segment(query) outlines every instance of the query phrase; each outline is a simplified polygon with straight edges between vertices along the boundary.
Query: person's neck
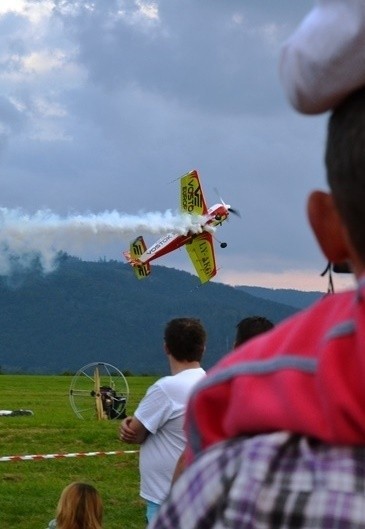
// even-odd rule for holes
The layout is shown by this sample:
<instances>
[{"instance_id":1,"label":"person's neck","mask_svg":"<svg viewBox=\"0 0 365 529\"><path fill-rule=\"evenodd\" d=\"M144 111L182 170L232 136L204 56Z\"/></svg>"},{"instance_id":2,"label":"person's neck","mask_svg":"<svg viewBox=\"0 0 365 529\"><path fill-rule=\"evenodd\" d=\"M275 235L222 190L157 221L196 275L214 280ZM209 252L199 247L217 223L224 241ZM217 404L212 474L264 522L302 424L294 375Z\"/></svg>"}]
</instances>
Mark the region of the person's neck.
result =
<instances>
[{"instance_id":1,"label":"person's neck","mask_svg":"<svg viewBox=\"0 0 365 529\"><path fill-rule=\"evenodd\" d=\"M171 374L174 375L186 370L191 369L196 369L201 367L200 362L196 361L190 362L180 362L176 360L172 357L170 355L170 366Z\"/></svg>"}]
</instances>

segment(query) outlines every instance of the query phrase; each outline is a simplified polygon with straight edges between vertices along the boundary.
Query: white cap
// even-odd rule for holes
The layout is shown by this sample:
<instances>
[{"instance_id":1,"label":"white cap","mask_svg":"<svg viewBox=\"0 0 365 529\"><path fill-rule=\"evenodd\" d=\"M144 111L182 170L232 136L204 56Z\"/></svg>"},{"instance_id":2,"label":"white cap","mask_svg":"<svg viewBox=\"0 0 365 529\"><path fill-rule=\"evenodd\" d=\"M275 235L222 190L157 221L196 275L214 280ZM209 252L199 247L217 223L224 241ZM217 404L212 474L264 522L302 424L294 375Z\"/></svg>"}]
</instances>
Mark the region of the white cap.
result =
<instances>
[{"instance_id":1,"label":"white cap","mask_svg":"<svg viewBox=\"0 0 365 529\"><path fill-rule=\"evenodd\" d=\"M284 45L281 53L280 68L280 73L283 85L289 99L294 108L305 114L319 114L334 108L348 95L365 84L365 0L317 0L316 5L306 17L298 28Z\"/></svg>"}]
</instances>

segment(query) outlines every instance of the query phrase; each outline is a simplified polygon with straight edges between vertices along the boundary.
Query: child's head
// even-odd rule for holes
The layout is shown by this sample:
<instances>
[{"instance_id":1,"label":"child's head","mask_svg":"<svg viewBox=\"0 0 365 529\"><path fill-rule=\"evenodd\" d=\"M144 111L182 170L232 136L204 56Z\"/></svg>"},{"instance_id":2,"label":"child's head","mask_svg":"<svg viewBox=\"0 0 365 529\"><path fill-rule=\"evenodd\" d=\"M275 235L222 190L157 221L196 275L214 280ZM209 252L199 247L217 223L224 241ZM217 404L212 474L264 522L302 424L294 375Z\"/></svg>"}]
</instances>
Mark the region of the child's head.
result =
<instances>
[{"instance_id":1,"label":"child's head","mask_svg":"<svg viewBox=\"0 0 365 529\"><path fill-rule=\"evenodd\" d=\"M102 502L99 494L93 486L85 483L75 482L67 486L61 494L58 504L56 513L57 529L101 529L103 511Z\"/></svg>"},{"instance_id":2,"label":"child's head","mask_svg":"<svg viewBox=\"0 0 365 529\"><path fill-rule=\"evenodd\" d=\"M271 321L264 317L260 316L251 316L243 319L237 324L236 329L236 336L235 338L234 347L237 347L252 338L260 334L272 329L274 325Z\"/></svg>"},{"instance_id":3,"label":"child's head","mask_svg":"<svg viewBox=\"0 0 365 529\"><path fill-rule=\"evenodd\" d=\"M310 221L319 243L329 261L336 262L350 261L354 272L358 276L365 271L365 89L360 89L349 96L333 112L329 120L326 153L326 159L327 179L331 190L331 194L318 191L313 192L309 199L308 209Z\"/></svg>"},{"instance_id":4,"label":"child's head","mask_svg":"<svg viewBox=\"0 0 365 529\"><path fill-rule=\"evenodd\" d=\"M333 113L329 122L327 148L326 154L327 178L339 212L347 228L349 237L356 251L365 264L365 89L361 89L349 96Z\"/></svg>"}]
</instances>

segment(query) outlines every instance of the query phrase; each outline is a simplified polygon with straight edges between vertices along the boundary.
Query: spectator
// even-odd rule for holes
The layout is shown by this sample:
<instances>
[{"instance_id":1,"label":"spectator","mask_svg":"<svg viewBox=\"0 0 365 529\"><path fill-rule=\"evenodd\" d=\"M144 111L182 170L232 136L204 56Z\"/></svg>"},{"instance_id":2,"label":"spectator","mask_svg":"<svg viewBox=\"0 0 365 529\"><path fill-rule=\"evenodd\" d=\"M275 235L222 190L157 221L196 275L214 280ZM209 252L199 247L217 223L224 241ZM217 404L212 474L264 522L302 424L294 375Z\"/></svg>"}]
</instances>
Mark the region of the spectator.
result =
<instances>
[{"instance_id":1,"label":"spectator","mask_svg":"<svg viewBox=\"0 0 365 529\"><path fill-rule=\"evenodd\" d=\"M234 345L236 347L256 336L273 328L274 326L272 322L264 317L258 316L253 316L251 317L246 317L239 322L236 327L236 335ZM172 479L172 486L186 468L186 455L184 451L178 460Z\"/></svg>"},{"instance_id":2,"label":"spectator","mask_svg":"<svg viewBox=\"0 0 365 529\"><path fill-rule=\"evenodd\" d=\"M244 343L250 339L262 333L272 329L274 326L272 322L266 318L261 316L251 316L243 319L237 324L236 329L236 335L234 345L235 348Z\"/></svg>"},{"instance_id":3,"label":"spectator","mask_svg":"<svg viewBox=\"0 0 365 529\"><path fill-rule=\"evenodd\" d=\"M322 112L335 105L327 127L326 168L330 192L313 191L308 200L309 220L322 250L330 262L349 262L358 282L356 290L327 296L308 309L287 320L272 331L238 348L220 362L195 389L189 402L187 418L188 454L192 463L177 482L151 529L187 529L231 527L290 528L313 529L327 527L365 529L365 394L364 390L365 278L365 95L365 2L358 0L318 1L316 7L285 47L281 67L288 92L297 108L304 112Z\"/></svg>"},{"instance_id":4,"label":"spectator","mask_svg":"<svg viewBox=\"0 0 365 529\"><path fill-rule=\"evenodd\" d=\"M235 348L252 338L275 327L272 322L265 317L257 316L243 318L236 326L236 335L234 345ZM178 461L172 479L172 485L180 477L186 466L186 456L184 451Z\"/></svg>"},{"instance_id":5,"label":"spectator","mask_svg":"<svg viewBox=\"0 0 365 529\"><path fill-rule=\"evenodd\" d=\"M199 320L191 318L179 318L171 320L167 325L164 333L165 350L170 366L171 376L163 377L150 387L134 413L122 421L120 429L120 439L125 442L141 444L140 457L140 494L147 504L147 521L151 520L168 494L171 486L172 478L176 464L185 446L185 437L183 429L184 418L187 400L194 385L205 375L205 371L199 366L205 349L206 335L205 331Z\"/></svg>"},{"instance_id":6,"label":"spectator","mask_svg":"<svg viewBox=\"0 0 365 529\"><path fill-rule=\"evenodd\" d=\"M48 529L101 529L103 513L102 501L98 492L93 486L85 483L77 482L69 484L62 492L58 504L56 512L56 518L49 523Z\"/></svg>"}]
</instances>

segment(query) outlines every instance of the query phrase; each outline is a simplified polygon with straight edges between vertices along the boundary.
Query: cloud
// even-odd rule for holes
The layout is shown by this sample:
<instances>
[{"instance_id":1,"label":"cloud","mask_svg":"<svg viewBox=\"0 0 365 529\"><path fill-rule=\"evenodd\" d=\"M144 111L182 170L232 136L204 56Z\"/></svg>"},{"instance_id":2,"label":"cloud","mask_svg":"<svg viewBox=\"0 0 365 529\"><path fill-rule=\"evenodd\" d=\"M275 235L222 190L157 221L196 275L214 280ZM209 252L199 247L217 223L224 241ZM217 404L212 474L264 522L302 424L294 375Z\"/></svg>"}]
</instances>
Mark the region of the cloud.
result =
<instances>
[{"instance_id":1,"label":"cloud","mask_svg":"<svg viewBox=\"0 0 365 529\"><path fill-rule=\"evenodd\" d=\"M90 2L71 0L1 1L0 11L0 158L2 207L21 210L30 214L47 209L64 217L71 211L122 211L131 216L139 211L165 211L178 206L178 183L169 183L191 169L198 168L209 204L218 200L213 190L217 187L225 200L241 210L242 222L235 219L216 234L229 242L226 254L219 254L223 266L227 257L238 268L248 260L262 270L316 267L321 257L306 222L305 199L310 189L323 184L324 117L308 119L294 113L285 100L279 81L277 66L280 45L312 5L310 0L284 0L256 2L209 0L154 1L118 0L94 0ZM110 244L107 257L119 258L121 244ZM80 256L91 255L83 251Z\"/></svg>"},{"instance_id":2,"label":"cloud","mask_svg":"<svg viewBox=\"0 0 365 529\"><path fill-rule=\"evenodd\" d=\"M14 103L10 100L4 97L0 96L0 157L3 149L7 146L8 142L14 135L17 136L24 127L25 121L21 113Z\"/></svg>"},{"instance_id":3,"label":"cloud","mask_svg":"<svg viewBox=\"0 0 365 529\"><path fill-rule=\"evenodd\" d=\"M112 91L134 86L145 92L163 94L167 101L173 100L188 108L192 107L201 112L225 113L229 112L242 113L260 105L268 111L265 90L257 90L257 76L261 77L265 88L265 82L276 67L275 60L283 34L280 24L270 20L258 23L241 8L242 15L238 14L234 6L217 9L217 3L183 2L178 7L162 2L157 12L157 2L153 19L141 16L140 4L133 1L122 2L123 10L118 10L118 2L109 3L109 9L105 10L105 2L95 1L92 10L83 9L63 16L65 29L78 47L81 61L88 70L90 78L96 83ZM244 51L237 61L236 48Z\"/></svg>"}]
</instances>

